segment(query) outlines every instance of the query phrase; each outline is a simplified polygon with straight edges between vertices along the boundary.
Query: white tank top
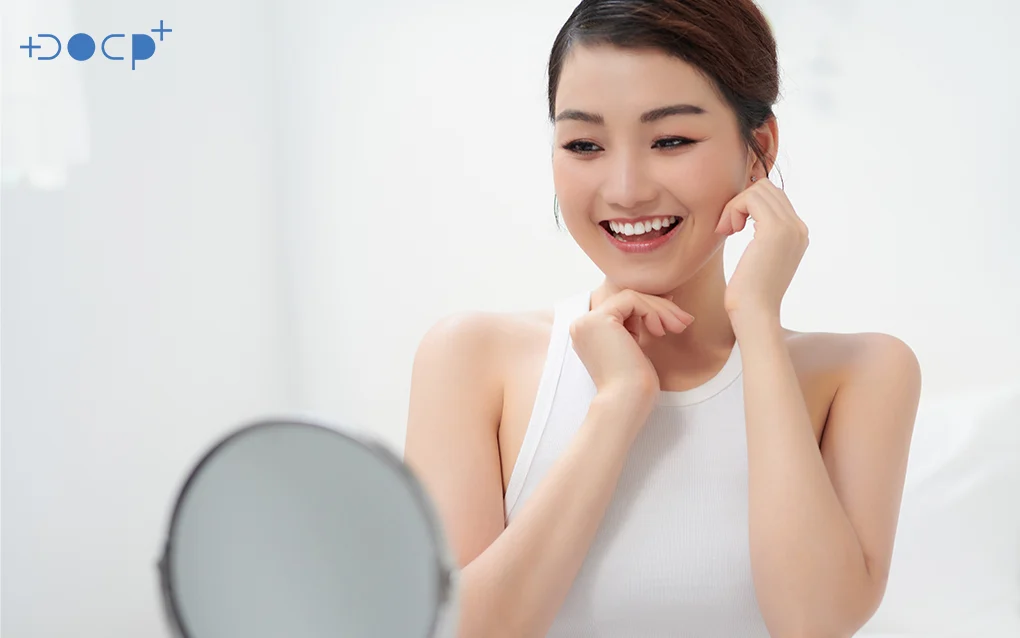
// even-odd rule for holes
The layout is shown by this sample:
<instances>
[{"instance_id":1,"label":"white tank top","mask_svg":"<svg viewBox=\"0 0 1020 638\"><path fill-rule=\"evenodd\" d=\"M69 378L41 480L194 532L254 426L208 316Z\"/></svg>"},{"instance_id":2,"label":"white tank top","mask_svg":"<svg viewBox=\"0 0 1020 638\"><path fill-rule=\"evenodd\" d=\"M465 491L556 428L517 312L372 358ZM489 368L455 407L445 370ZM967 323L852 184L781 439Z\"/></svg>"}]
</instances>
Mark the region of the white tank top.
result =
<instances>
[{"instance_id":1,"label":"white tank top","mask_svg":"<svg viewBox=\"0 0 1020 638\"><path fill-rule=\"evenodd\" d=\"M721 371L701 386L682 392L664 391L631 448L611 502L576 579L547 636L551 638L740 638L769 637L755 598L749 555L747 451L739 350L736 345ZM570 344L569 325L589 309L590 291L557 303L547 356L523 445L511 475L504 502L507 525L511 524L585 419L596 386Z\"/></svg>"}]
</instances>

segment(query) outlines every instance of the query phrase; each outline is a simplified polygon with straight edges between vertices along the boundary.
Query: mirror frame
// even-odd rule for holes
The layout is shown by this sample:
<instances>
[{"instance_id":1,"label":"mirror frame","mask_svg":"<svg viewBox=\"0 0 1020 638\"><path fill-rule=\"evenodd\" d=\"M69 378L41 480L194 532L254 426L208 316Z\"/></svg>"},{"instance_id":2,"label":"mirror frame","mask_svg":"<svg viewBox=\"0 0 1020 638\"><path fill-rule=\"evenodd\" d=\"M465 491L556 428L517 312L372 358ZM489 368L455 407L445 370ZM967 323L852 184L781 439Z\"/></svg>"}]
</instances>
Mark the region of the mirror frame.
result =
<instances>
[{"instance_id":1,"label":"mirror frame","mask_svg":"<svg viewBox=\"0 0 1020 638\"><path fill-rule=\"evenodd\" d=\"M202 470L225 447L242 437L262 430L294 427L320 430L332 435L342 437L376 457L382 463L397 471L418 505L420 514L424 516L431 536L438 579L437 596L425 638L435 637L444 613L455 608L456 587L459 571L447 541L436 509L420 481L407 465L388 447L377 440L345 428L332 427L306 419L285 417L260 419L241 426L221 437L205 452L189 471L183 485L176 494L169 524L165 529L162 553L157 562L158 579L163 601L164 615L179 638L195 638L184 624L176 598L171 571L171 564L174 551L173 542L183 504Z\"/></svg>"}]
</instances>

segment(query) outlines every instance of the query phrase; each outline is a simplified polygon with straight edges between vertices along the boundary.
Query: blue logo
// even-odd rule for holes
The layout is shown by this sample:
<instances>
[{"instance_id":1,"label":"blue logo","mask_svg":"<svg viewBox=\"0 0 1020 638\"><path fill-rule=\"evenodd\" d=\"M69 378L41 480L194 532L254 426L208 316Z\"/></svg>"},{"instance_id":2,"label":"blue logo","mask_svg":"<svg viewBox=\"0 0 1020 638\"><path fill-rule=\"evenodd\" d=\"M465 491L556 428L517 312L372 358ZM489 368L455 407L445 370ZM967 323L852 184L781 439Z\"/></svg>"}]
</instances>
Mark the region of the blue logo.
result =
<instances>
[{"instance_id":1,"label":"blue logo","mask_svg":"<svg viewBox=\"0 0 1020 638\"><path fill-rule=\"evenodd\" d=\"M34 44L32 35L28 39L28 43L18 48L28 50L28 57L43 61L55 60L66 47L67 55L78 61L86 61L93 57L97 48L95 39L87 33L76 33L68 39L65 47L57 36L52 34L36 34L39 39L52 40L53 44L46 45ZM150 59L156 51L156 41L146 33L131 34L131 69L135 70L136 62ZM126 38L126 33L113 33L102 38L99 48L104 57L110 60L125 60L124 56L113 55L107 47L116 51L117 44L110 44L110 40ZM159 34L159 41L163 42L165 34L173 31L165 27L162 19L158 29L150 29L150 32ZM43 48L47 48L47 55L42 53ZM51 47L55 46L55 52Z\"/></svg>"}]
</instances>

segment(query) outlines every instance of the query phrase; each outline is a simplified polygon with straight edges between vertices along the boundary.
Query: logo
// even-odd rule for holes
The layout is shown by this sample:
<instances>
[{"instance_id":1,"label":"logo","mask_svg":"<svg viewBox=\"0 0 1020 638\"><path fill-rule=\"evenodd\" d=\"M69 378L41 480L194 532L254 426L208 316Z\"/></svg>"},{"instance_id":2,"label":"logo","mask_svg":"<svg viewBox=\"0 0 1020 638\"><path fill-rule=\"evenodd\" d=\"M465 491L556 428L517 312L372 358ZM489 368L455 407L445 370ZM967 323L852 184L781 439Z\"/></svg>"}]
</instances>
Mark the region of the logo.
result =
<instances>
[{"instance_id":1,"label":"logo","mask_svg":"<svg viewBox=\"0 0 1020 638\"><path fill-rule=\"evenodd\" d=\"M28 43L18 48L27 50L29 58L44 61L54 60L66 49L67 55L80 62L88 60L95 55L97 47L96 41L91 35L84 33L76 33L68 39L65 47L58 36L51 34L38 34L34 36L44 41L53 41L45 45L34 43L34 38L29 36ZM136 62L150 59L156 51L156 40L146 33L133 33L131 37L130 53L132 70L136 70ZM124 55L114 55L118 50L123 52L123 43L118 41L127 37L125 33L115 33L104 36L98 48L107 60L125 60ZM150 32L159 34L159 41L164 42L164 34L171 33L172 29L164 28L164 21L160 20L159 28L150 30Z\"/></svg>"}]
</instances>

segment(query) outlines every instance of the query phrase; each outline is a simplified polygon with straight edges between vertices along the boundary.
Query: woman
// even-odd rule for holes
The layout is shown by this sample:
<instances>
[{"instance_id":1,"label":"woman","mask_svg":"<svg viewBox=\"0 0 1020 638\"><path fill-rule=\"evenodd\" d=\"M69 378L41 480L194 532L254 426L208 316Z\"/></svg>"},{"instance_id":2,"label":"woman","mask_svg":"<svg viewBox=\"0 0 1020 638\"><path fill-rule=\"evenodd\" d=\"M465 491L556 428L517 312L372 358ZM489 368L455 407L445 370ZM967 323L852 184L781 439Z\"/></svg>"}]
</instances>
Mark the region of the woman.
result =
<instances>
[{"instance_id":1,"label":"woman","mask_svg":"<svg viewBox=\"0 0 1020 638\"><path fill-rule=\"evenodd\" d=\"M918 360L904 342L883 334L796 333L780 326L780 304L808 243L808 231L784 193L768 179L778 147L778 127L772 108L778 93L776 48L768 23L752 0L586 0L577 7L555 40L549 65L549 114L556 130L552 172L562 218L573 238L606 276L599 288L568 297L552 311L509 315L480 313L446 318L427 332L415 357L405 455L438 506L461 569L460 636L585 636L642 637L850 636L874 614L885 591L920 383ZM725 238L744 229L750 217L754 234L727 286L722 262Z\"/></svg>"}]
</instances>

